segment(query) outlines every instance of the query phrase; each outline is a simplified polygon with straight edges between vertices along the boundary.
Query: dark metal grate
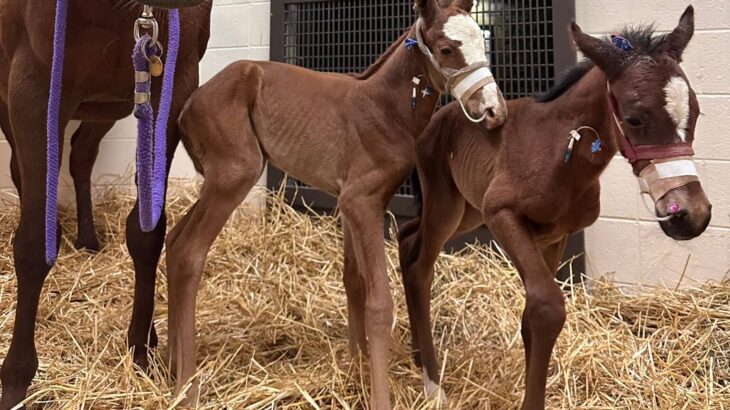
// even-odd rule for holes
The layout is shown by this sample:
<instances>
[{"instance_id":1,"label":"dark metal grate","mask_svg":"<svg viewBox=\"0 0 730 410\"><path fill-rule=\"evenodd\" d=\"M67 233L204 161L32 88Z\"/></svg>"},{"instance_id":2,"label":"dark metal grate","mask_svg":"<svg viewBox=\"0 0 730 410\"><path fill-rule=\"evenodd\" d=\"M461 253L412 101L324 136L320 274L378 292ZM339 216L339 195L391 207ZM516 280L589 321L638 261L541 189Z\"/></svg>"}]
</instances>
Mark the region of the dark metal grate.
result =
<instances>
[{"instance_id":1,"label":"dark metal grate","mask_svg":"<svg viewBox=\"0 0 730 410\"><path fill-rule=\"evenodd\" d=\"M328 0L318 1L296 0L284 0L283 61L315 70L344 73L362 71L371 63L414 22L413 0ZM506 99L518 98L545 91L550 87L555 73L555 60L553 44L553 19L552 0L477 0L472 14L484 31L493 72ZM411 188L408 183L399 190L398 195L411 195ZM297 181L290 179L287 185L300 186Z\"/></svg>"}]
</instances>

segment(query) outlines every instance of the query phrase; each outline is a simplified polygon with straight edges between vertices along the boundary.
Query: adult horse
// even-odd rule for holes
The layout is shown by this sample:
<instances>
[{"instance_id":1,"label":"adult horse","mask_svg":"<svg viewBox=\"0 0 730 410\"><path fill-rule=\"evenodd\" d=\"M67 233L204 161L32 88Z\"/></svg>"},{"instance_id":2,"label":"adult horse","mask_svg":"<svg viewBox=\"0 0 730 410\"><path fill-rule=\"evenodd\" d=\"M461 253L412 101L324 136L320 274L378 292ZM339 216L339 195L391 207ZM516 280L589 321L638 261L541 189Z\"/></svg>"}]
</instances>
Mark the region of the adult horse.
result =
<instances>
[{"instance_id":1,"label":"adult horse","mask_svg":"<svg viewBox=\"0 0 730 410\"><path fill-rule=\"evenodd\" d=\"M515 264L527 291L521 329L526 353L526 390L523 409L544 409L546 377L551 353L565 320L564 298L554 278L569 235L590 225L599 217L599 177L618 150L628 159L645 192L653 198L662 230L673 239L684 240L699 236L709 224L711 208L691 160L695 127L699 111L698 101L680 65L681 56L694 31L693 8L688 7L675 30L666 35L654 36L651 27L628 29L606 42L584 34L575 23L570 30L577 46L590 61L577 66L552 91L537 99L525 98L509 102L510 118L500 129L489 131L464 122L453 104L440 111L418 141L417 165L423 191L422 215L406 224L399 234L400 258L410 320L415 363L423 367L426 380L440 381L430 324L430 291L438 252L449 238L486 224Z\"/></svg>"},{"instance_id":2,"label":"adult horse","mask_svg":"<svg viewBox=\"0 0 730 410\"><path fill-rule=\"evenodd\" d=\"M12 341L1 370L2 394L0 409L9 409L24 399L38 365L34 340L35 324L40 294L45 279L51 269L44 254L46 178L46 108L48 104L54 31L55 2L44 0L0 0L0 126L12 149L11 174L20 195L21 217L14 239L14 262L18 282L17 305ZM84 122L74 139L74 156L94 156L98 142L115 121L129 116L133 109L135 76L130 57L133 44L132 29L142 7L126 0L69 0L67 42L62 95L59 112L59 128L63 130L71 118ZM139 228L139 209L136 205L127 222L127 243L134 262L136 277L134 310L129 332L129 345L134 348L135 362L143 366L147 364L147 346L157 344L157 338L151 322L153 310L156 268L164 240L165 217L152 233L145 233ZM181 11L182 30L169 127L167 160L169 164L179 139L175 120L188 97L198 85L198 63L207 45L211 1L201 4L201 0L149 0L149 4L170 7L200 5ZM159 102L160 88L157 81L153 91L155 104ZM164 25L159 39L165 44L167 36Z\"/></svg>"},{"instance_id":3,"label":"adult horse","mask_svg":"<svg viewBox=\"0 0 730 410\"><path fill-rule=\"evenodd\" d=\"M382 218L389 200L415 166L415 138L428 123L438 99L437 93L428 94L427 84L439 90L447 90L459 100L466 116L486 118L489 128L501 124L506 116L505 103L487 67L483 32L469 14L473 1L456 0L442 8L436 0L417 0L417 22L362 74L352 75L320 73L279 63L242 61L229 66L192 95L180 119L181 137L198 170L206 177L199 200L171 232L167 241L170 347L179 390L191 379L196 370L195 300L207 253L226 221L254 185L268 161L306 183L337 196L343 222L345 258L344 280L348 299L349 336L352 353L370 348L372 409L389 408L388 373L388 348L393 317L393 304L388 283ZM193 402L199 392L195 381L185 400Z\"/></svg>"}]
</instances>

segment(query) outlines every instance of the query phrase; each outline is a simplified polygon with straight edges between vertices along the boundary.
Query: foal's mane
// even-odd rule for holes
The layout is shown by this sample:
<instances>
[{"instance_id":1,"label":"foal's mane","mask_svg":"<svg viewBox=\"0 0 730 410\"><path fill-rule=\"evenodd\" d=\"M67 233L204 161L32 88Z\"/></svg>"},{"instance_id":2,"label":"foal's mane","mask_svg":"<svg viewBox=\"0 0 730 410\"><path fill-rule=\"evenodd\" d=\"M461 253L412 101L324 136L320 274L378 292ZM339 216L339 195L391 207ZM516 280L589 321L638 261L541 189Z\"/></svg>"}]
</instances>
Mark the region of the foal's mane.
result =
<instances>
[{"instance_id":1,"label":"foal's mane","mask_svg":"<svg viewBox=\"0 0 730 410\"><path fill-rule=\"evenodd\" d=\"M351 73L349 74L357 79L362 80L368 79L380 69L388 59L402 44L405 39L410 31L410 27L382 54L369 66L361 73Z\"/></svg>"},{"instance_id":2,"label":"foal's mane","mask_svg":"<svg viewBox=\"0 0 730 410\"><path fill-rule=\"evenodd\" d=\"M659 35L655 35L655 24L648 24L650 25L627 26L615 33L619 33L633 45L634 50L630 52L629 59L633 59L639 56L644 56L655 57L662 49L662 45L668 34ZM564 73L551 89L544 93L533 96L536 101L542 103L553 101L562 95L570 89L584 77L595 65L592 61L585 59ZM608 35L603 40L611 44L611 40Z\"/></svg>"}]
</instances>

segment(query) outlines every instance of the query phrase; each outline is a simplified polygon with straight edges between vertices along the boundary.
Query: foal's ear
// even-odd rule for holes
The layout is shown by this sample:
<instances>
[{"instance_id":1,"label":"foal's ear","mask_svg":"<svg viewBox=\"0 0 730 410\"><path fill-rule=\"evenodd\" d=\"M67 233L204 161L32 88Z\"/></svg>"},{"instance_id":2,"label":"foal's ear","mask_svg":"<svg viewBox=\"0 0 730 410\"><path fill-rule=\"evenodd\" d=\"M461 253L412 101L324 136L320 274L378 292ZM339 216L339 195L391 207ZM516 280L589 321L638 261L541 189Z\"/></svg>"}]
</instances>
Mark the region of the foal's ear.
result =
<instances>
[{"instance_id":1,"label":"foal's ear","mask_svg":"<svg viewBox=\"0 0 730 410\"><path fill-rule=\"evenodd\" d=\"M596 64L610 79L614 78L620 74L627 59L627 53L621 50L612 44L596 38L584 33L576 23L572 22L570 28L570 32L574 42L578 48L585 56Z\"/></svg>"},{"instance_id":2,"label":"foal's ear","mask_svg":"<svg viewBox=\"0 0 730 410\"><path fill-rule=\"evenodd\" d=\"M420 17L427 21L433 18L440 7L441 7L438 0L416 0L414 8L419 13Z\"/></svg>"},{"instance_id":3,"label":"foal's ear","mask_svg":"<svg viewBox=\"0 0 730 410\"><path fill-rule=\"evenodd\" d=\"M679 62L681 62L682 54L692 37L694 32L694 11L693 6L689 5L686 9L681 17L678 25L672 32L667 35L662 44L662 50L668 53L673 58Z\"/></svg>"},{"instance_id":4,"label":"foal's ear","mask_svg":"<svg viewBox=\"0 0 730 410\"><path fill-rule=\"evenodd\" d=\"M469 13L472 11L474 5L474 1L472 0L454 0L452 4Z\"/></svg>"}]
</instances>

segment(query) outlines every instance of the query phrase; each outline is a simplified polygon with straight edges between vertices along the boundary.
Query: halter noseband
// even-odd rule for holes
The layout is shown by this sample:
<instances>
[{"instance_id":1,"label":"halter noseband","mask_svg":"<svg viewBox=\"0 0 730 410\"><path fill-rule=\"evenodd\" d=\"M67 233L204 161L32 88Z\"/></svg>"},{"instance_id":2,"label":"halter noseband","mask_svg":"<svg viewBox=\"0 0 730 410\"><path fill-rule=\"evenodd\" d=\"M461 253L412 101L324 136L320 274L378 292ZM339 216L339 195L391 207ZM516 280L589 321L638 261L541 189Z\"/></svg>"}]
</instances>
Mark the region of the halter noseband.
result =
<instances>
[{"instance_id":1,"label":"halter noseband","mask_svg":"<svg viewBox=\"0 0 730 410\"><path fill-rule=\"evenodd\" d=\"M619 132L618 138L620 153L631 163L634 173L638 178L642 194L649 194L655 202L671 191L686 185L694 181L699 181L697 171L693 161L694 151L690 143L678 143L654 145L633 145L625 134L622 124L619 118L618 103L610 88L610 84L607 83L607 90L611 108L611 112Z\"/></svg>"},{"instance_id":2,"label":"halter noseband","mask_svg":"<svg viewBox=\"0 0 730 410\"><path fill-rule=\"evenodd\" d=\"M485 120L487 116L486 112L481 118L476 119L471 116L466 109L465 102L475 93L480 89L491 83L496 82L490 70L488 61L478 62L465 67L458 70L445 67L442 67L424 41L421 30L422 26L422 19L419 18L416 23L416 37L418 48L429 60L434 67L446 80L445 91L452 95L460 104L463 112L469 120L475 123L479 123Z\"/></svg>"}]
</instances>

